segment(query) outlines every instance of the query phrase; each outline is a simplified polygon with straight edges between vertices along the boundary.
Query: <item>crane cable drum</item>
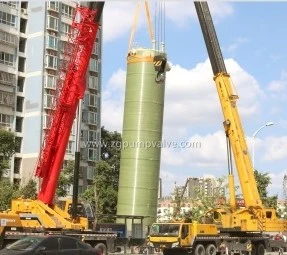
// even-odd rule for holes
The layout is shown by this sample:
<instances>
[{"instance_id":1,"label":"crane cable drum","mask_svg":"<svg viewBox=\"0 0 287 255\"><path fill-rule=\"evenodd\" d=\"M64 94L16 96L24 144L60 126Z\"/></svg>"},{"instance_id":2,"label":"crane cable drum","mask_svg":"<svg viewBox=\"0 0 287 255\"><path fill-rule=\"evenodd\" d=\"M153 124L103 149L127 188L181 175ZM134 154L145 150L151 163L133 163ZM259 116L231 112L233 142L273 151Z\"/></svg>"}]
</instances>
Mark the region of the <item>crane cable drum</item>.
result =
<instances>
[{"instance_id":1,"label":"crane cable drum","mask_svg":"<svg viewBox=\"0 0 287 255\"><path fill-rule=\"evenodd\" d=\"M153 61L155 70L157 73L156 78L156 82L161 82L165 78L164 73L167 69L171 69L167 65L167 59L164 53L165 51L165 5L164 1L155 1L155 27L156 35L154 31L151 17L149 4L147 0L144 1L146 17L148 28L150 38L153 50L159 53L154 56ZM134 16L130 37L128 49L129 54L135 55L135 51L131 48L133 47L135 34L137 27L142 1L140 0L137 3Z\"/></svg>"}]
</instances>

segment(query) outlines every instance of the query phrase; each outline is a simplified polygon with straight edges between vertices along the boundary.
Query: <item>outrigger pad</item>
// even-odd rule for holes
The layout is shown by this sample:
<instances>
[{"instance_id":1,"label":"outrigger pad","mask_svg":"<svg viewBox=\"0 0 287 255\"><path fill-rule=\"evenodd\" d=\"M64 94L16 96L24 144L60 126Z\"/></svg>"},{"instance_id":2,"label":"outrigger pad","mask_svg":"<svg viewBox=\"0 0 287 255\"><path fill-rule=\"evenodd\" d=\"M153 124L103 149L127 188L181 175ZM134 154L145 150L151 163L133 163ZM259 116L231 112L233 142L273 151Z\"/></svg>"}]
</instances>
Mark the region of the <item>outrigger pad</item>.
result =
<instances>
[{"instance_id":1,"label":"outrigger pad","mask_svg":"<svg viewBox=\"0 0 287 255\"><path fill-rule=\"evenodd\" d=\"M163 255L189 255L189 254L187 249L182 247L177 247L173 248L164 248L163 251Z\"/></svg>"}]
</instances>

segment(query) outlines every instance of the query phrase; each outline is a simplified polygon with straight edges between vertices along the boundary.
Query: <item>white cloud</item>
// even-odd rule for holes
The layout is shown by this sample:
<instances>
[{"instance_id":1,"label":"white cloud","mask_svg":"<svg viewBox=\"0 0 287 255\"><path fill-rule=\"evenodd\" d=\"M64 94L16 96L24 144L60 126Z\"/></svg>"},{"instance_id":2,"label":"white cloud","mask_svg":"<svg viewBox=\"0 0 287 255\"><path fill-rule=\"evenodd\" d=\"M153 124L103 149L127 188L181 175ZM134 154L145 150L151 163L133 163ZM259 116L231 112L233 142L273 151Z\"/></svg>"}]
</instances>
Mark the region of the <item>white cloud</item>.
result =
<instances>
[{"instance_id":1,"label":"white cloud","mask_svg":"<svg viewBox=\"0 0 287 255\"><path fill-rule=\"evenodd\" d=\"M232 44L227 47L228 52L232 53L233 52L237 50L241 45L246 43L250 41L246 38L240 37L238 37L234 39Z\"/></svg>"},{"instance_id":2,"label":"white cloud","mask_svg":"<svg viewBox=\"0 0 287 255\"><path fill-rule=\"evenodd\" d=\"M214 125L221 127L223 118L219 101L214 82L212 79L213 75L211 71L209 60L206 60L205 62L197 64L193 69L186 69L178 65L172 65L171 71L167 73L164 118L164 137L178 137L187 134L187 129L195 125L201 126L206 124L207 119L209 125ZM240 113L243 118L247 118L254 115L258 112L259 102L253 99L259 100L263 95L256 80L252 76L242 69L238 63L232 59L226 59L227 70L230 70L231 76L240 96L241 95L239 107ZM121 131L123 114L123 102L126 74L124 70L120 69L114 73L105 87L107 88L103 93L103 125L106 125L106 128L116 128L116 130Z\"/></svg>"},{"instance_id":3,"label":"white cloud","mask_svg":"<svg viewBox=\"0 0 287 255\"><path fill-rule=\"evenodd\" d=\"M162 148L161 169L165 169L161 173L165 187L170 189L175 180L182 183L191 173L187 170L193 168L200 169L200 175L205 174L223 175L226 174L226 147L225 136L222 125L222 113L209 61L207 59L205 62L197 64L194 68L186 69L178 65L172 65L172 69L167 75L165 105L164 114L163 139L167 141L183 142L187 141L191 143L200 142L201 148ZM107 85L107 91L104 90L102 111L103 125L109 130L113 130L122 131L123 110L124 102L125 71L120 69L112 75ZM255 99L259 100L264 95L257 82L253 77L240 67L238 63L232 59L227 59L226 64L240 96L241 95L239 108L242 117L247 118L255 115L258 111L258 103ZM205 134L194 133L194 130L200 131L201 127L209 127L213 125L217 131L211 133ZM179 168L187 168L180 174L174 170Z\"/></svg>"},{"instance_id":4,"label":"white cloud","mask_svg":"<svg viewBox=\"0 0 287 255\"><path fill-rule=\"evenodd\" d=\"M280 172L275 174L276 173L270 173L268 174L271 179L271 185L268 186L268 195L278 195L280 199L281 198L282 198L284 194L283 189L284 176L287 174L287 169L284 170ZM286 188L286 193L287 191L287 186Z\"/></svg>"},{"instance_id":5,"label":"white cloud","mask_svg":"<svg viewBox=\"0 0 287 255\"><path fill-rule=\"evenodd\" d=\"M120 38L124 35L130 34L132 27L137 1L106 1L103 14L103 38L104 42L108 42L116 40ZM179 26L183 26L184 24L188 24L188 19L196 17L193 1L185 0L179 1L165 1L165 10L166 18L174 22ZM233 9L230 3L222 1L210 1L209 4L211 12L215 19L222 18L233 13ZM156 19L158 23L159 15L154 18L154 13L158 13L159 6L158 1L151 1L150 8L151 18L154 25ZM138 29L147 24L145 14L145 10L142 2L137 28Z\"/></svg>"},{"instance_id":6,"label":"white cloud","mask_svg":"<svg viewBox=\"0 0 287 255\"><path fill-rule=\"evenodd\" d=\"M268 90L275 96L279 96L286 97L287 91L287 71L285 70L284 70L281 72L280 79L272 81L268 84Z\"/></svg>"},{"instance_id":7,"label":"white cloud","mask_svg":"<svg viewBox=\"0 0 287 255\"><path fill-rule=\"evenodd\" d=\"M104 25L103 34L103 38L104 42L107 42L115 40L129 33L130 33L133 21L133 17L135 12L136 1L106 1L103 13L103 27ZM139 27L141 21L139 19Z\"/></svg>"},{"instance_id":8,"label":"white cloud","mask_svg":"<svg viewBox=\"0 0 287 255\"><path fill-rule=\"evenodd\" d=\"M192 19L193 18L197 18L196 12L193 1L186 0L182 0L182 1L170 1L166 1L165 5L166 11L166 17L172 21L177 25L180 27L186 26L188 24L188 20ZM216 20L232 14L233 13L233 9L230 3L223 1L209 1L208 3L212 17Z\"/></svg>"},{"instance_id":9,"label":"white cloud","mask_svg":"<svg viewBox=\"0 0 287 255\"><path fill-rule=\"evenodd\" d=\"M212 167L223 166L226 161L226 150L225 135L223 131L218 131L212 134L208 134L203 136L199 135L194 135L190 137L186 140L177 141L177 145L176 148L172 147L167 147L162 149L162 164L172 166L184 166L188 167L192 166L203 167Z\"/></svg>"},{"instance_id":10,"label":"white cloud","mask_svg":"<svg viewBox=\"0 0 287 255\"><path fill-rule=\"evenodd\" d=\"M171 71L167 73L166 92L164 120L164 130L165 136L171 136L176 135L178 129L186 129L195 125L199 126L206 125L208 119L208 126L215 125L221 128L223 117L214 81L212 80L213 75L211 69L209 59L203 63L199 63L193 69L186 69L178 65L172 65ZM240 67L238 63L232 59L227 59L225 62L233 80L235 89L235 93L239 93L238 107L242 118L248 118L259 112L259 99L263 97L264 93L260 89L258 82L253 77ZM172 126L175 132L169 133Z\"/></svg>"},{"instance_id":11,"label":"white cloud","mask_svg":"<svg viewBox=\"0 0 287 255\"><path fill-rule=\"evenodd\" d=\"M263 158L264 159L268 161L279 160L281 160L287 158L287 149L286 151L287 145L287 136L275 137L271 136L273 137L268 137L265 139L264 140L264 144L265 152Z\"/></svg>"},{"instance_id":12,"label":"white cloud","mask_svg":"<svg viewBox=\"0 0 287 255\"><path fill-rule=\"evenodd\" d=\"M111 77L106 85L107 89L103 91L102 96L102 126L109 130L114 131L122 132L123 113L124 103L125 79L126 81L126 71L122 70L123 69L118 69Z\"/></svg>"}]
</instances>

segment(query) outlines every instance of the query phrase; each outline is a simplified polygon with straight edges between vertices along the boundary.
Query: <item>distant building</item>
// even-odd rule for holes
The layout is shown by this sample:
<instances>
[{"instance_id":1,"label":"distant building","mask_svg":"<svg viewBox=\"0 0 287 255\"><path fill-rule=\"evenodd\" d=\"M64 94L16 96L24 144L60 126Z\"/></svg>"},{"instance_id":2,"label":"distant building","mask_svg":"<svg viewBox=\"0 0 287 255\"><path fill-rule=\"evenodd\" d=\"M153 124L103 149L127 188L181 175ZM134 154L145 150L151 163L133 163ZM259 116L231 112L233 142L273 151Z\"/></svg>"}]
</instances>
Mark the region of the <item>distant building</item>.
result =
<instances>
[{"instance_id":1,"label":"distant building","mask_svg":"<svg viewBox=\"0 0 287 255\"><path fill-rule=\"evenodd\" d=\"M187 197L193 199L195 199L199 196L197 195L213 196L215 188L216 188L216 180L213 178L197 178L193 177L195 178L189 178L189 181L187 187Z\"/></svg>"}]
</instances>

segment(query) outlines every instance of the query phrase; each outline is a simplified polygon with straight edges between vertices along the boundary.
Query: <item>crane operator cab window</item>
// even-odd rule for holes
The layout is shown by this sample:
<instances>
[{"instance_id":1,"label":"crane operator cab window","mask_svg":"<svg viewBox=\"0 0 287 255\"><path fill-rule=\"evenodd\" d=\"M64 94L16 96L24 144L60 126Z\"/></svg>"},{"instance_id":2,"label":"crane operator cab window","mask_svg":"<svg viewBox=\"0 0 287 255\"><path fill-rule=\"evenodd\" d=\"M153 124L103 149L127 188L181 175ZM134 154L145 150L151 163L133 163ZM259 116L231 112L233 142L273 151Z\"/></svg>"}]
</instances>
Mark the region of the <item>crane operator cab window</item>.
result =
<instances>
[{"instance_id":1,"label":"crane operator cab window","mask_svg":"<svg viewBox=\"0 0 287 255\"><path fill-rule=\"evenodd\" d=\"M184 239L188 236L189 228L189 226L187 225L182 225L181 234L181 238Z\"/></svg>"},{"instance_id":2,"label":"crane operator cab window","mask_svg":"<svg viewBox=\"0 0 287 255\"><path fill-rule=\"evenodd\" d=\"M77 207L77 216L82 217L86 217L85 208L83 204L78 204ZM71 216L72 214L72 205L70 204L68 208L68 212Z\"/></svg>"}]
</instances>

